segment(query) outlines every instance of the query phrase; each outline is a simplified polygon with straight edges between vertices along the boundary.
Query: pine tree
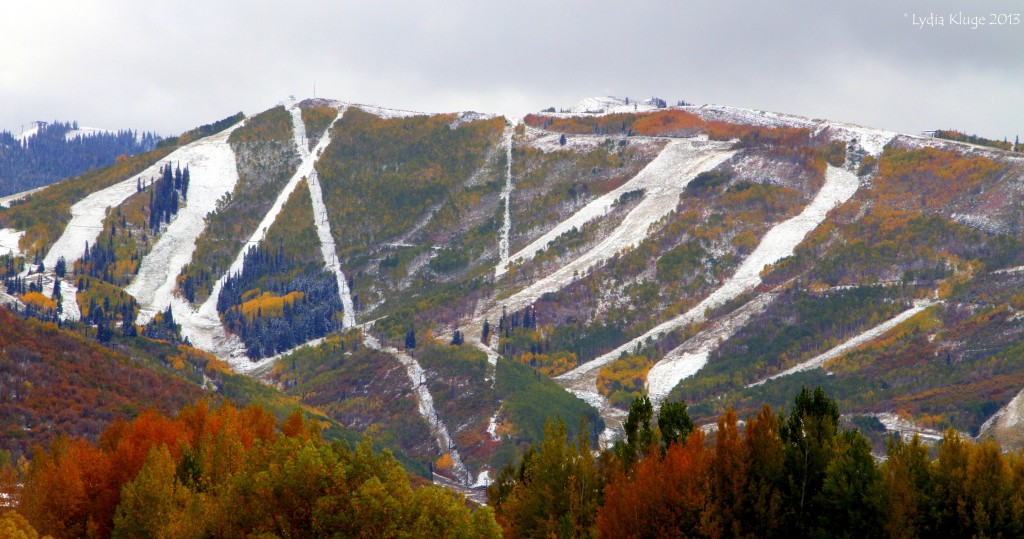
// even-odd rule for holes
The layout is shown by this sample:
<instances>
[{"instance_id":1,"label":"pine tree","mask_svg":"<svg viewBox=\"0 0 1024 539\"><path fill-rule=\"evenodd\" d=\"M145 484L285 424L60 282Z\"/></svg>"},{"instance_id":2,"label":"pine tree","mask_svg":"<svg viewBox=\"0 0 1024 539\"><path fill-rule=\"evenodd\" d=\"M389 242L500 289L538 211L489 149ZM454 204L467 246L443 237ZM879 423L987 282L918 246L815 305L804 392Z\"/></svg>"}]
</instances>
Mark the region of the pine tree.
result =
<instances>
[{"instance_id":1,"label":"pine tree","mask_svg":"<svg viewBox=\"0 0 1024 539\"><path fill-rule=\"evenodd\" d=\"M481 338L481 342L485 345L489 345L490 339L490 327L489 323L486 319L483 324Z\"/></svg>"},{"instance_id":2,"label":"pine tree","mask_svg":"<svg viewBox=\"0 0 1024 539\"><path fill-rule=\"evenodd\" d=\"M405 341L405 349L412 349L416 348L416 337L414 329L410 329L406 336Z\"/></svg>"}]
</instances>

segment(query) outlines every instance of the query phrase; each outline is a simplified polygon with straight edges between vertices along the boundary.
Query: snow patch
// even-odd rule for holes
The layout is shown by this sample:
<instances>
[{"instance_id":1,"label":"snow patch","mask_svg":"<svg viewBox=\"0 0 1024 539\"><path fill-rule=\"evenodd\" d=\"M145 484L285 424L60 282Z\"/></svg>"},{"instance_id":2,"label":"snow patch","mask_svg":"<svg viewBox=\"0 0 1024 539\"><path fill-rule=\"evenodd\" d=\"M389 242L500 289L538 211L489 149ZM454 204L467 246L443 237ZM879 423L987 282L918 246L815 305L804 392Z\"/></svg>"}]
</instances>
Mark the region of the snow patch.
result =
<instances>
[{"instance_id":1,"label":"snow patch","mask_svg":"<svg viewBox=\"0 0 1024 539\"><path fill-rule=\"evenodd\" d=\"M765 111L709 104L698 107L687 107L683 109L696 114L706 121L717 121L762 127L774 128L779 127L810 128L815 126L816 121L805 117Z\"/></svg>"},{"instance_id":2,"label":"snow patch","mask_svg":"<svg viewBox=\"0 0 1024 539\"><path fill-rule=\"evenodd\" d=\"M499 441L500 437L497 432L498 426L498 419L499 413L497 410L491 417L488 425L487 432L490 436L493 441Z\"/></svg>"},{"instance_id":3,"label":"snow patch","mask_svg":"<svg viewBox=\"0 0 1024 539\"><path fill-rule=\"evenodd\" d=\"M880 156L885 147L898 135L891 131L866 127L840 122L826 122L822 125L831 132L833 139L848 142L852 141L861 147L866 152L876 157Z\"/></svg>"},{"instance_id":4,"label":"snow patch","mask_svg":"<svg viewBox=\"0 0 1024 539\"><path fill-rule=\"evenodd\" d=\"M762 385L768 381L800 372L820 368L827 362L881 336L918 313L938 303L932 300L917 300L913 307L901 313L895 317L856 336L811 359L764 379L746 386L748 388Z\"/></svg>"},{"instance_id":5,"label":"snow patch","mask_svg":"<svg viewBox=\"0 0 1024 539\"><path fill-rule=\"evenodd\" d=\"M1022 390L1005 406L999 410L983 423L979 429L979 438L985 435L994 434L998 431L1020 431L1022 420L1024 417L1024 390Z\"/></svg>"},{"instance_id":6,"label":"snow patch","mask_svg":"<svg viewBox=\"0 0 1024 539\"><path fill-rule=\"evenodd\" d=\"M9 208L12 202L23 199L34 193L38 192L50 186L50 185L40 187L17 193L3 197L0 197L0 207Z\"/></svg>"},{"instance_id":7,"label":"snow patch","mask_svg":"<svg viewBox=\"0 0 1024 539\"><path fill-rule=\"evenodd\" d=\"M344 310L342 324L343 328L349 328L355 325L354 306L346 278L340 266L334 240L331 234L327 209L323 201L322 191L318 178L317 172L313 169L307 179L310 190L317 233L320 240L321 252L327 267L335 275Z\"/></svg>"},{"instance_id":8,"label":"snow patch","mask_svg":"<svg viewBox=\"0 0 1024 539\"><path fill-rule=\"evenodd\" d=\"M0 228L0 255L8 254L21 255L19 244L20 239L26 233L23 231L19 231L9 228Z\"/></svg>"},{"instance_id":9,"label":"snow patch","mask_svg":"<svg viewBox=\"0 0 1024 539\"><path fill-rule=\"evenodd\" d=\"M373 105L357 104L350 105L370 114L386 119L407 118L417 116L428 116L432 115L431 113L419 112L406 110L387 108Z\"/></svg>"},{"instance_id":10,"label":"snow patch","mask_svg":"<svg viewBox=\"0 0 1024 539\"><path fill-rule=\"evenodd\" d=\"M588 114L607 114L641 112L649 112L659 109L652 103L652 99L639 102L633 101L628 101L624 98L609 96L604 97L594 97L586 98L577 103L570 111L573 115Z\"/></svg>"},{"instance_id":11,"label":"snow patch","mask_svg":"<svg viewBox=\"0 0 1024 539\"><path fill-rule=\"evenodd\" d=\"M449 124L449 128L453 130L457 129L463 125L469 123L484 120L488 120L496 117L496 115L487 113L482 113L471 111L466 111L458 114L458 117Z\"/></svg>"},{"instance_id":12,"label":"snow patch","mask_svg":"<svg viewBox=\"0 0 1024 539\"><path fill-rule=\"evenodd\" d=\"M938 442L942 440L944 436L943 432L933 429L919 426L908 420L893 413L880 413L878 414L866 414L874 417L878 419L888 431L899 433L900 435L909 437L917 434L922 440L932 442ZM971 437L964 434L964 437L969 439Z\"/></svg>"},{"instance_id":13,"label":"snow patch","mask_svg":"<svg viewBox=\"0 0 1024 539\"><path fill-rule=\"evenodd\" d=\"M487 470L483 470L479 472L479 473L475 482L471 486L471 488L485 488L491 485L492 481L490 477L490 472Z\"/></svg>"}]
</instances>

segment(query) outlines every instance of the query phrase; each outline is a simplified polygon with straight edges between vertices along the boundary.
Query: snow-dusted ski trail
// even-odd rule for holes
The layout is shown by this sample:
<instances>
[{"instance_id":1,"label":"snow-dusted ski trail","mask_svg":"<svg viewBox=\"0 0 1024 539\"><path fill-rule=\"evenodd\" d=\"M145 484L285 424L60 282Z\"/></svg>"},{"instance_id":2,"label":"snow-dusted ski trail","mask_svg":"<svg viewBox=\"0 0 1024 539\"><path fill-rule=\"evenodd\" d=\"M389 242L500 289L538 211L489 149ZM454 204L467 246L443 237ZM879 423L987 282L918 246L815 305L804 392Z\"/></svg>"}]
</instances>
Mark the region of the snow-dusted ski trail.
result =
<instances>
[{"instance_id":1,"label":"snow-dusted ski trail","mask_svg":"<svg viewBox=\"0 0 1024 539\"><path fill-rule=\"evenodd\" d=\"M632 349L645 340L691 324L703 322L706 310L715 308L754 288L761 283L760 273L764 267L792 254L794 250L804 237L821 223L831 209L849 199L859 187L859 179L851 172L844 169L829 166L824 184L814 199L800 214L777 225L767 232L757 247L743 262L732 277L689 311L659 325L640 336L599 357L556 378L559 383L575 392L588 392L597 395L596 380L600 369L618 358L621 353ZM698 355L689 361L683 356L662 360L648 373L648 385L657 388L665 393L677 384L679 380L696 372Z\"/></svg>"},{"instance_id":2,"label":"snow-dusted ski trail","mask_svg":"<svg viewBox=\"0 0 1024 539\"><path fill-rule=\"evenodd\" d=\"M914 302L913 307L886 321L852 338L813 358L747 386L748 388L762 385L771 380L801 372L822 367L825 363L883 335L900 324L926 309L938 303L932 300L919 300Z\"/></svg>"},{"instance_id":3,"label":"snow-dusted ski trail","mask_svg":"<svg viewBox=\"0 0 1024 539\"><path fill-rule=\"evenodd\" d=\"M314 169L308 176L307 181L309 186L317 232L320 242L321 250L326 266L335 275L344 310L342 324L344 329L355 326L354 308L350 290L338 259L335 243L331 232L327 209L323 201L321 186L319 182L317 173Z\"/></svg>"},{"instance_id":4,"label":"snow-dusted ski trail","mask_svg":"<svg viewBox=\"0 0 1024 539\"><path fill-rule=\"evenodd\" d=\"M10 207L11 203L22 199L32 194L47 188L49 185L40 187L5 196L0 198L0 207L5 208Z\"/></svg>"},{"instance_id":5,"label":"snow-dusted ski trail","mask_svg":"<svg viewBox=\"0 0 1024 539\"><path fill-rule=\"evenodd\" d=\"M647 378L649 397L658 408L674 387L683 379L693 375L707 364L710 354L718 348L719 344L732 337L736 332L747 324L751 317L764 312L778 295L769 292L760 295L705 328L676 348L670 351L651 368Z\"/></svg>"},{"instance_id":6,"label":"snow-dusted ski trail","mask_svg":"<svg viewBox=\"0 0 1024 539\"><path fill-rule=\"evenodd\" d=\"M380 343L366 327L363 334L365 344L372 349L384 351L397 359L404 367L413 389L417 396L419 414L426 419L430 425L441 452L448 452L453 462L453 471L456 475L456 480L463 485L469 485L473 483L473 477L465 466L456 448L446 427L439 417L434 407L432 396L425 382L425 374L422 368L413 357L393 347L382 347Z\"/></svg>"},{"instance_id":7,"label":"snow-dusted ski trail","mask_svg":"<svg viewBox=\"0 0 1024 539\"><path fill-rule=\"evenodd\" d=\"M181 270L191 259L196 247L196 241L205 226L205 217L216 208L216 202L224 195L232 192L238 180L235 155L228 141L229 135L243 123L241 122L231 128L187 146L175 160L189 167L192 178L186 203L170 223L150 252L143 260L133 281L125 290L138 300L140 307L139 324L145 324L158 312L170 305L177 278Z\"/></svg>"},{"instance_id":8,"label":"snow-dusted ski trail","mask_svg":"<svg viewBox=\"0 0 1024 539\"><path fill-rule=\"evenodd\" d=\"M624 249L637 246L648 235L649 226L674 210L685 187L697 174L714 168L736 153L726 148L728 144L681 139L671 141L636 177L619 188L587 205L567 220L573 223L588 221L591 215L601 215L610 195L613 202L625 190L642 188L646 191L643 200L627 214L619 226L592 249L564 265L556 271L492 307L485 317L492 322L499 318L503 305L510 312L523 308L548 292L558 291L576 280L589 269L605 261ZM572 227L560 224L556 229L567 230ZM477 325L482 324L483 316L479 316Z\"/></svg>"},{"instance_id":9,"label":"snow-dusted ski trail","mask_svg":"<svg viewBox=\"0 0 1024 539\"><path fill-rule=\"evenodd\" d=\"M501 192L501 199L504 205L504 211L503 222L499 238L499 263L495 271L495 276L499 277L506 272L509 261L509 238L511 227L511 196L513 187L512 178L513 139L516 123L510 121L505 130L504 137L504 142L506 150L506 182Z\"/></svg>"}]
</instances>

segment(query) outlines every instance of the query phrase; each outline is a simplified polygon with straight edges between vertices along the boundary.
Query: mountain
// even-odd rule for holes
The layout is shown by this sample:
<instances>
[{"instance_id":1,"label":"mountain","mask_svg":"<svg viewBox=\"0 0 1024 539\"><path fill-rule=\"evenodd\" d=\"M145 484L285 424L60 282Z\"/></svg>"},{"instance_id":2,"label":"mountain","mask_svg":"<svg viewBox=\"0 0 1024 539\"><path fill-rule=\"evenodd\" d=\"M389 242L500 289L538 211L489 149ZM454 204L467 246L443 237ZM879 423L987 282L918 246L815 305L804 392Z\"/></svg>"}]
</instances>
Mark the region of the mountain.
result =
<instances>
[{"instance_id":1,"label":"mountain","mask_svg":"<svg viewBox=\"0 0 1024 539\"><path fill-rule=\"evenodd\" d=\"M744 418L766 402L782 410L801 385L824 386L861 430L935 433L949 426L973 436L994 435L1007 447L1021 440L1024 250L1021 240L1024 156L1006 149L783 114L712 105L667 107L664 101L594 98L568 110L510 118L473 112L426 114L320 99L284 103L252 116L237 115L167 140L155 149L36 192L0 211L0 247L16 251L0 258L7 300L40 317L95 327L101 335L136 332L192 344L344 425L463 485L478 484L542 434L545 418L556 415L607 440L614 436L634 396L646 390L655 404L685 399L695 420L709 423L729 405Z\"/></svg>"},{"instance_id":2,"label":"mountain","mask_svg":"<svg viewBox=\"0 0 1024 539\"><path fill-rule=\"evenodd\" d=\"M132 155L152 150L162 140L153 133L135 133L128 130L114 131L80 126L75 122L35 122L31 128L16 135L6 131L0 132L0 196L5 196L45 186L65 178L76 176L95 168L109 166L121 155Z\"/></svg>"}]
</instances>

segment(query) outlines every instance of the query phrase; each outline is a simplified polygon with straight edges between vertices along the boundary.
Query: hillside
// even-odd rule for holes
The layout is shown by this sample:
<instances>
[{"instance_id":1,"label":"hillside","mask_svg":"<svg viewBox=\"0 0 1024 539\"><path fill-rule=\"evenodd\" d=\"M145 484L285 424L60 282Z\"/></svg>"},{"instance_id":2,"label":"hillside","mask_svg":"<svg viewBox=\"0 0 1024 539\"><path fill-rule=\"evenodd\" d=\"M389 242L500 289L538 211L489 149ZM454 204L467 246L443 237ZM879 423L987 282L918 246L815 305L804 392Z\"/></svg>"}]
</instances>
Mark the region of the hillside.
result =
<instances>
[{"instance_id":1,"label":"hillside","mask_svg":"<svg viewBox=\"0 0 1024 539\"><path fill-rule=\"evenodd\" d=\"M918 137L831 121L713 105L666 107L660 101L587 100L568 113L547 112L512 118L476 113L421 114L317 98L281 104L256 115L233 117L175 139L150 152L34 193L0 213L0 245L15 252L0 259L8 290L3 297L51 319L80 320L116 332L173 318L187 341L358 432L370 434L419 464L466 485L479 484L541 436L545 416L561 416L571 430L612 439L635 395L647 392L656 406L684 399L697 422L712 423L730 403L745 418L766 402L781 410L802 385L823 385L852 420L904 432L955 429L976 437L993 433L1006 447L1022 443L1022 320L1024 155L958 140Z\"/></svg>"},{"instance_id":2,"label":"hillside","mask_svg":"<svg viewBox=\"0 0 1024 539\"><path fill-rule=\"evenodd\" d=\"M0 132L0 198L9 195L45 186L65 178L77 176L92 169L111 165L121 155L129 156L153 150L160 141L160 137L152 133L135 133L129 130L111 131L80 126L75 122L37 122L28 130L16 135L6 131Z\"/></svg>"}]
</instances>

